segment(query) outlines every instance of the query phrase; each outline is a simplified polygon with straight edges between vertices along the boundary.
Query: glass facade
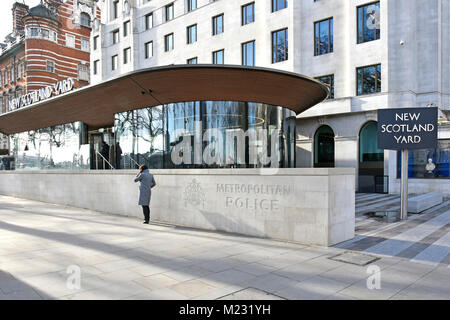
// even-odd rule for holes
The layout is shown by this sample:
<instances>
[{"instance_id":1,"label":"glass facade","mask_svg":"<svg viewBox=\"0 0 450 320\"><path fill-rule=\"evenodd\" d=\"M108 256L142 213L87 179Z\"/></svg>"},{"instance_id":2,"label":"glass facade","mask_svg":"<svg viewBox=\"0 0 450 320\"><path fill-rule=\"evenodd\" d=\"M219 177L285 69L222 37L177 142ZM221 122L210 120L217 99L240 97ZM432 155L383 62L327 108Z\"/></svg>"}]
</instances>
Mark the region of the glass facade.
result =
<instances>
[{"instance_id":1,"label":"glass facade","mask_svg":"<svg viewBox=\"0 0 450 320\"><path fill-rule=\"evenodd\" d=\"M171 104L116 114L114 131L117 145L116 149L121 150L120 161L120 168L133 169L144 163L150 168L250 168L273 167L295 167L295 115L292 111L279 107L257 103L222 101L200 101Z\"/></svg>"},{"instance_id":2,"label":"glass facade","mask_svg":"<svg viewBox=\"0 0 450 320\"><path fill-rule=\"evenodd\" d=\"M72 123L63 125L16 134L10 136L11 155L15 158L15 170L27 169L32 170L40 170L63 169L70 170L89 169L90 165L90 149L89 144L80 145L81 124L77 123Z\"/></svg>"},{"instance_id":3,"label":"glass facade","mask_svg":"<svg viewBox=\"0 0 450 320\"><path fill-rule=\"evenodd\" d=\"M408 178L433 179L446 179L450 178L450 139L442 139L438 141L438 145L436 149L413 150L409 150L408 173ZM397 160L397 177L401 179L401 153L398 151Z\"/></svg>"}]
</instances>

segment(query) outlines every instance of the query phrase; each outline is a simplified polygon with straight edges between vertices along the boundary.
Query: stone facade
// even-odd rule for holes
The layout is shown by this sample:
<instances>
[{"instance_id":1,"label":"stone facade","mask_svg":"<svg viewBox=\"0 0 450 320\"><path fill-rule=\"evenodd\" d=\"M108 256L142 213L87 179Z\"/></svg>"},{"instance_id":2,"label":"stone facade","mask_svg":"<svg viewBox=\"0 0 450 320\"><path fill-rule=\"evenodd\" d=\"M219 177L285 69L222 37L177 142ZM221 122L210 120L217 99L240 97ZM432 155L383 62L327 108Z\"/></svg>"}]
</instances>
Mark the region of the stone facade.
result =
<instances>
[{"instance_id":1,"label":"stone facade","mask_svg":"<svg viewBox=\"0 0 450 320\"><path fill-rule=\"evenodd\" d=\"M178 225L210 230L218 230L252 236L264 237L307 244L330 246L353 238L355 225L355 190L353 169L280 169L275 173L270 169L238 169L190 170L181 169L177 170L153 170L157 185L152 191L151 214L152 220ZM47 202L79 207L113 214L142 217L142 209L137 205L138 197L138 184L133 182L136 172L124 170L108 171L0 171L0 194Z\"/></svg>"}]
</instances>

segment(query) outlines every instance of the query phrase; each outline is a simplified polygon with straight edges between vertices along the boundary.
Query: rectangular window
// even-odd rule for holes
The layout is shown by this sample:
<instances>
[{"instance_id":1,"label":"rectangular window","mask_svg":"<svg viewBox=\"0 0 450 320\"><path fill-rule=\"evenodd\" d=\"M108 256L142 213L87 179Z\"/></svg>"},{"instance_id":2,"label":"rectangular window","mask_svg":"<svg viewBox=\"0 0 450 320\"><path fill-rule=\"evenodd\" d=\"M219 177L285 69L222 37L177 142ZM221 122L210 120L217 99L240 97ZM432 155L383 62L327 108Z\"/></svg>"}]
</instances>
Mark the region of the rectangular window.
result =
<instances>
[{"instance_id":1,"label":"rectangular window","mask_svg":"<svg viewBox=\"0 0 450 320\"><path fill-rule=\"evenodd\" d=\"M272 32L272 63L276 63L288 60L288 30L287 28L282 30Z\"/></svg>"},{"instance_id":2,"label":"rectangular window","mask_svg":"<svg viewBox=\"0 0 450 320\"><path fill-rule=\"evenodd\" d=\"M165 6L165 21L169 21L173 19L174 17L174 4L172 3L170 4Z\"/></svg>"},{"instance_id":3,"label":"rectangular window","mask_svg":"<svg viewBox=\"0 0 450 320\"><path fill-rule=\"evenodd\" d=\"M187 44L191 44L197 41L197 24L187 27Z\"/></svg>"},{"instance_id":4,"label":"rectangular window","mask_svg":"<svg viewBox=\"0 0 450 320\"><path fill-rule=\"evenodd\" d=\"M381 64L376 65L368 66L365 67L357 68L357 95L361 95L372 94L381 92Z\"/></svg>"},{"instance_id":5,"label":"rectangular window","mask_svg":"<svg viewBox=\"0 0 450 320\"><path fill-rule=\"evenodd\" d=\"M187 60L187 64L197 64L198 60L198 58L196 57L192 58Z\"/></svg>"},{"instance_id":6,"label":"rectangular window","mask_svg":"<svg viewBox=\"0 0 450 320\"><path fill-rule=\"evenodd\" d=\"M98 42L99 36L95 36L93 39L93 44L94 50L97 50L98 46Z\"/></svg>"},{"instance_id":7,"label":"rectangular window","mask_svg":"<svg viewBox=\"0 0 450 320\"><path fill-rule=\"evenodd\" d=\"M316 56L333 52L333 17L322 21L315 22L314 26L315 32L315 54Z\"/></svg>"},{"instance_id":8,"label":"rectangular window","mask_svg":"<svg viewBox=\"0 0 450 320\"><path fill-rule=\"evenodd\" d=\"M247 66L254 66L255 64L255 41L248 41L250 42L243 43L242 46L242 65Z\"/></svg>"},{"instance_id":9,"label":"rectangular window","mask_svg":"<svg viewBox=\"0 0 450 320\"><path fill-rule=\"evenodd\" d=\"M223 14L213 17L212 23L213 35L215 35L220 34L224 32L224 15Z\"/></svg>"},{"instance_id":10,"label":"rectangular window","mask_svg":"<svg viewBox=\"0 0 450 320\"><path fill-rule=\"evenodd\" d=\"M145 59L147 59L151 57L153 57L153 41L151 41L146 43L145 44Z\"/></svg>"},{"instance_id":11,"label":"rectangular window","mask_svg":"<svg viewBox=\"0 0 450 320\"><path fill-rule=\"evenodd\" d=\"M274 12L287 8L288 4L288 1L286 0L272 0L272 12Z\"/></svg>"},{"instance_id":12,"label":"rectangular window","mask_svg":"<svg viewBox=\"0 0 450 320\"><path fill-rule=\"evenodd\" d=\"M123 23L123 36L126 37L127 37L130 31L130 21L127 21Z\"/></svg>"},{"instance_id":13,"label":"rectangular window","mask_svg":"<svg viewBox=\"0 0 450 320\"><path fill-rule=\"evenodd\" d=\"M450 139L439 139L437 145L437 149L427 149L409 150L408 165L408 177L415 179L450 179ZM401 179L401 152L398 150L397 159L397 177Z\"/></svg>"},{"instance_id":14,"label":"rectangular window","mask_svg":"<svg viewBox=\"0 0 450 320\"><path fill-rule=\"evenodd\" d=\"M94 69L93 71L94 75L97 75L98 73L99 60L95 60L94 63Z\"/></svg>"},{"instance_id":15,"label":"rectangular window","mask_svg":"<svg viewBox=\"0 0 450 320\"><path fill-rule=\"evenodd\" d=\"M123 64L128 64L131 60L131 48L129 47L125 49L124 48L123 55Z\"/></svg>"},{"instance_id":16,"label":"rectangular window","mask_svg":"<svg viewBox=\"0 0 450 320\"><path fill-rule=\"evenodd\" d=\"M118 55L114 55L113 57L112 55L111 68L113 71L117 69L118 61Z\"/></svg>"},{"instance_id":17,"label":"rectangular window","mask_svg":"<svg viewBox=\"0 0 450 320\"><path fill-rule=\"evenodd\" d=\"M22 63L19 63L17 67L17 79L21 79L22 77L22 65L23 67ZM1 80L0 82L1 84Z\"/></svg>"},{"instance_id":18,"label":"rectangular window","mask_svg":"<svg viewBox=\"0 0 450 320\"><path fill-rule=\"evenodd\" d=\"M46 62L46 71L49 72L53 73L55 72L55 68L54 61L48 60Z\"/></svg>"},{"instance_id":19,"label":"rectangular window","mask_svg":"<svg viewBox=\"0 0 450 320\"><path fill-rule=\"evenodd\" d=\"M50 36L49 31L50 30L45 29L41 29L41 37L45 39L49 39Z\"/></svg>"},{"instance_id":20,"label":"rectangular window","mask_svg":"<svg viewBox=\"0 0 450 320\"><path fill-rule=\"evenodd\" d=\"M329 87L330 93L328 99L334 99L334 75L325 75L327 76L316 77L315 79L323 83L324 84Z\"/></svg>"},{"instance_id":21,"label":"rectangular window","mask_svg":"<svg viewBox=\"0 0 450 320\"><path fill-rule=\"evenodd\" d=\"M113 44L117 44L119 41L119 29L112 31L112 36Z\"/></svg>"},{"instance_id":22,"label":"rectangular window","mask_svg":"<svg viewBox=\"0 0 450 320\"><path fill-rule=\"evenodd\" d=\"M376 40L380 39L380 2L378 2L365 5L357 8L357 44Z\"/></svg>"},{"instance_id":23,"label":"rectangular window","mask_svg":"<svg viewBox=\"0 0 450 320\"><path fill-rule=\"evenodd\" d=\"M224 64L224 49L220 50L213 52L213 64Z\"/></svg>"},{"instance_id":24,"label":"rectangular window","mask_svg":"<svg viewBox=\"0 0 450 320\"><path fill-rule=\"evenodd\" d=\"M112 9L113 13L112 11L113 17L111 18L115 19L118 18L119 6L119 1L117 0L115 1L113 1L113 5Z\"/></svg>"},{"instance_id":25,"label":"rectangular window","mask_svg":"<svg viewBox=\"0 0 450 320\"><path fill-rule=\"evenodd\" d=\"M197 9L197 0L187 0L187 11L189 12L194 10Z\"/></svg>"},{"instance_id":26,"label":"rectangular window","mask_svg":"<svg viewBox=\"0 0 450 320\"><path fill-rule=\"evenodd\" d=\"M31 37L38 37L39 33L39 29L37 28L30 28L31 32Z\"/></svg>"},{"instance_id":27,"label":"rectangular window","mask_svg":"<svg viewBox=\"0 0 450 320\"><path fill-rule=\"evenodd\" d=\"M165 50L166 52L170 51L174 49L174 34L172 33L165 36Z\"/></svg>"},{"instance_id":28,"label":"rectangular window","mask_svg":"<svg viewBox=\"0 0 450 320\"><path fill-rule=\"evenodd\" d=\"M79 64L78 67L78 79L82 81L89 81L90 79L89 75L90 71L89 70L89 66L86 64Z\"/></svg>"},{"instance_id":29,"label":"rectangular window","mask_svg":"<svg viewBox=\"0 0 450 320\"><path fill-rule=\"evenodd\" d=\"M145 16L145 30L149 30L149 29L153 28L153 13L150 13Z\"/></svg>"},{"instance_id":30,"label":"rectangular window","mask_svg":"<svg viewBox=\"0 0 450 320\"><path fill-rule=\"evenodd\" d=\"M88 51L89 53L90 49L90 43L89 39L81 39L81 49L84 51Z\"/></svg>"},{"instance_id":31,"label":"rectangular window","mask_svg":"<svg viewBox=\"0 0 450 320\"><path fill-rule=\"evenodd\" d=\"M75 48L75 37L72 35L66 34L66 46L68 47Z\"/></svg>"},{"instance_id":32,"label":"rectangular window","mask_svg":"<svg viewBox=\"0 0 450 320\"><path fill-rule=\"evenodd\" d=\"M253 2L246 5L242 6L242 25L246 25L254 22L255 20L255 3Z\"/></svg>"},{"instance_id":33,"label":"rectangular window","mask_svg":"<svg viewBox=\"0 0 450 320\"><path fill-rule=\"evenodd\" d=\"M15 80L15 71L14 73L15 69L14 66L12 66L10 72L11 72L10 79L10 80L12 84Z\"/></svg>"}]
</instances>

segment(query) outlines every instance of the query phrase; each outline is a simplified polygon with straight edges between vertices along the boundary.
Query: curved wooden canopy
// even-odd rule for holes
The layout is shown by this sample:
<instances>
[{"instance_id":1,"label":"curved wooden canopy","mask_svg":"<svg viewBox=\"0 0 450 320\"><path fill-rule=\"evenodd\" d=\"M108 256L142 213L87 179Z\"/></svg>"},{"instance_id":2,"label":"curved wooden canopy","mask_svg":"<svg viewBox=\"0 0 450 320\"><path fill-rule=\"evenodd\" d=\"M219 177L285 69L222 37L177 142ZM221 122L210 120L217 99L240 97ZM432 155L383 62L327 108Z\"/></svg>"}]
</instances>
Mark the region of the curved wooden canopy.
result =
<instances>
[{"instance_id":1,"label":"curved wooden canopy","mask_svg":"<svg viewBox=\"0 0 450 320\"><path fill-rule=\"evenodd\" d=\"M114 114L126 111L176 102L199 101L236 101L257 102L286 107L298 114L326 99L328 92L328 88L316 80L299 74L266 68L223 65L172 65L141 70L126 74L98 84L87 86L11 112L0 115L0 132L10 134L28 131L72 122L81 121L92 127L107 127L114 124Z\"/></svg>"}]
</instances>

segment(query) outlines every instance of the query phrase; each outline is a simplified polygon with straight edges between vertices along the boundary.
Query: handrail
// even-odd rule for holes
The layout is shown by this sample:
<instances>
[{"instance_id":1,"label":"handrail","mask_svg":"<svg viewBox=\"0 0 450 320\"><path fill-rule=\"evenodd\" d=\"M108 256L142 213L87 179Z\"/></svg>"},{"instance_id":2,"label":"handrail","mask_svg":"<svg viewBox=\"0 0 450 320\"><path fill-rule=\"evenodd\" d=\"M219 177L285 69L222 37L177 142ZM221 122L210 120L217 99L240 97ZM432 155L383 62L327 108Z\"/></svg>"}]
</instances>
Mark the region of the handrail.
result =
<instances>
[{"instance_id":1,"label":"handrail","mask_svg":"<svg viewBox=\"0 0 450 320\"><path fill-rule=\"evenodd\" d=\"M96 150L96 154L99 155L100 155L100 156L103 160L103 169L105 169L105 162L109 165L112 170L116 170L115 169L107 159L106 161L106 159L102 154L97 151ZM98 163L95 164L98 165Z\"/></svg>"},{"instance_id":2,"label":"handrail","mask_svg":"<svg viewBox=\"0 0 450 320\"><path fill-rule=\"evenodd\" d=\"M131 159L139 168L140 164L133 159L130 155L131 154L125 153L123 154L129 157L129 159Z\"/></svg>"}]
</instances>

